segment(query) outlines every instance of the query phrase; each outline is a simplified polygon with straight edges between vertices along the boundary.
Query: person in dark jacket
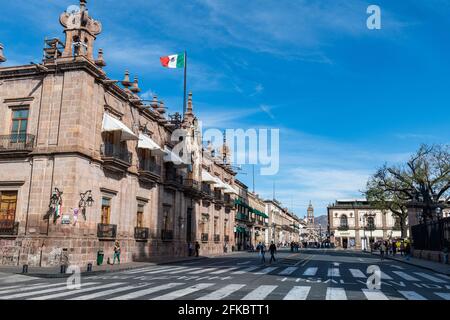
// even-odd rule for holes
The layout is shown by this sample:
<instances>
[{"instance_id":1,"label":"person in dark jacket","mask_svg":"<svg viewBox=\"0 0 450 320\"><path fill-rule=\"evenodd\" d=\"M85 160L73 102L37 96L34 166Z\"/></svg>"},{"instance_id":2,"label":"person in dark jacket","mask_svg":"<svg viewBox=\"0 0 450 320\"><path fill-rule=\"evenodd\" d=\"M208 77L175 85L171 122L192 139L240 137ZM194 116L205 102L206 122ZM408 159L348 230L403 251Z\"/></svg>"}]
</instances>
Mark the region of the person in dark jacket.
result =
<instances>
[{"instance_id":1,"label":"person in dark jacket","mask_svg":"<svg viewBox=\"0 0 450 320\"><path fill-rule=\"evenodd\" d=\"M274 263L276 260L274 255L277 249L276 250L276 246L272 240L270 247L269 246L269 251L271 256L270 261L271 264L273 259Z\"/></svg>"},{"instance_id":2,"label":"person in dark jacket","mask_svg":"<svg viewBox=\"0 0 450 320\"><path fill-rule=\"evenodd\" d=\"M200 245L198 241L197 241L195 245L195 256L198 257L199 257L199 255Z\"/></svg>"}]
</instances>

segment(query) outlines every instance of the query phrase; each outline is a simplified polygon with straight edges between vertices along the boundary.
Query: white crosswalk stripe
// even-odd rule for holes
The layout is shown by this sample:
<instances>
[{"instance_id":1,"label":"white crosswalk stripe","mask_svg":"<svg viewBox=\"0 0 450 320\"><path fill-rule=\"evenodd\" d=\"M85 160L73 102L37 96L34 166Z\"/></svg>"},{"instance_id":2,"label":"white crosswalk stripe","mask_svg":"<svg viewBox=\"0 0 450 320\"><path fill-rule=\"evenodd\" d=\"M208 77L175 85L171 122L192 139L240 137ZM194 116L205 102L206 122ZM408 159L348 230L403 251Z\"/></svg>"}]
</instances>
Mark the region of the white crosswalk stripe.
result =
<instances>
[{"instance_id":1,"label":"white crosswalk stripe","mask_svg":"<svg viewBox=\"0 0 450 320\"><path fill-rule=\"evenodd\" d=\"M328 271L328 277L340 277L340 272L338 268L329 268Z\"/></svg>"},{"instance_id":2,"label":"white crosswalk stripe","mask_svg":"<svg viewBox=\"0 0 450 320\"><path fill-rule=\"evenodd\" d=\"M16 290L16 289L1 290L0 292L0 296L1 295L13 292L21 292L28 291L36 289L50 288L51 287L61 286L61 283L52 284L44 283L43 284L39 284L31 286L21 287Z\"/></svg>"},{"instance_id":3,"label":"white crosswalk stripe","mask_svg":"<svg viewBox=\"0 0 450 320\"><path fill-rule=\"evenodd\" d=\"M284 300L306 300L307 297L311 288L310 286L294 286L287 294L283 299Z\"/></svg>"},{"instance_id":4,"label":"white crosswalk stripe","mask_svg":"<svg viewBox=\"0 0 450 320\"><path fill-rule=\"evenodd\" d=\"M363 288L362 290L364 294L368 300L389 300L387 296L382 292L378 290L373 290L365 289Z\"/></svg>"},{"instance_id":5,"label":"white crosswalk stripe","mask_svg":"<svg viewBox=\"0 0 450 320\"><path fill-rule=\"evenodd\" d=\"M60 298L69 296L98 290L102 289L106 289L112 287L121 285L124 283L110 283L104 285L91 287L75 290L70 290L60 293L53 294L41 296L30 298L27 300L43 300L58 299ZM78 298L75 298L82 300L82 297Z\"/></svg>"},{"instance_id":6,"label":"white crosswalk stripe","mask_svg":"<svg viewBox=\"0 0 450 320\"><path fill-rule=\"evenodd\" d=\"M258 272L255 273L257 274L267 274L277 269L277 267L270 267L266 268Z\"/></svg>"},{"instance_id":7,"label":"white crosswalk stripe","mask_svg":"<svg viewBox=\"0 0 450 320\"><path fill-rule=\"evenodd\" d=\"M266 298L270 293L278 287L277 285L261 285L249 293L244 297L243 296L242 300L262 300Z\"/></svg>"},{"instance_id":8,"label":"white crosswalk stripe","mask_svg":"<svg viewBox=\"0 0 450 320\"><path fill-rule=\"evenodd\" d=\"M418 281L420 280L404 272L400 271L391 271L394 273L404 279L410 281Z\"/></svg>"},{"instance_id":9,"label":"white crosswalk stripe","mask_svg":"<svg viewBox=\"0 0 450 320\"><path fill-rule=\"evenodd\" d=\"M129 300L139 298L143 296L151 294L160 291L171 289L177 286L183 285L185 283L170 283L142 290L135 291L124 295L118 296L108 299L109 300Z\"/></svg>"},{"instance_id":10,"label":"white crosswalk stripe","mask_svg":"<svg viewBox=\"0 0 450 320\"><path fill-rule=\"evenodd\" d=\"M35 291L22 293L18 293L4 296L1 296L0 299L8 299L6 300L14 299L23 298L31 296L44 294L54 292L67 290L67 284L65 283L61 284L60 282L59 287L54 287L52 288ZM83 287L98 284L94 282L89 282L87 283L82 284Z\"/></svg>"},{"instance_id":11,"label":"white crosswalk stripe","mask_svg":"<svg viewBox=\"0 0 450 320\"><path fill-rule=\"evenodd\" d=\"M382 271L380 271L381 277L381 279L389 280L393 280L393 278L389 276L389 275Z\"/></svg>"},{"instance_id":12,"label":"white crosswalk stripe","mask_svg":"<svg viewBox=\"0 0 450 320\"><path fill-rule=\"evenodd\" d=\"M308 267L303 274L305 276L315 276L318 270L318 268L316 267Z\"/></svg>"},{"instance_id":13,"label":"white crosswalk stripe","mask_svg":"<svg viewBox=\"0 0 450 320\"><path fill-rule=\"evenodd\" d=\"M103 297L114 294L120 292L131 290L135 290L149 285L151 284L147 284L145 285L141 285L137 286L135 285L131 285L123 287L111 289L94 293L92 294L76 297L68 300L92 300L98 298Z\"/></svg>"},{"instance_id":14,"label":"white crosswalk stripe","mask_svg":"<svg viewBox=\"0 0 450 320\"><path fill-rule=\"evenodd\" d=\"M349 269L350 272L354 278L366 278L366 275L359 269Z\"/></svg>"},{"instance_id":15,"label":"white crosswalk stripe","mask_svg":"<svg viewBox=\"0 0 450 320\"><path fill-rule=\"evenodd\" d=\"M231 284L208 294L197 299L198 300L220 300L239 290L246 285L242 284Z\"/></svg>"},{"instance_id":16,"label":"white crosswalk stripe","mask_svg":"<svg viewBox=\"0 0 450 320\"><path fill-rule=\"evenodd\" d=\"M426 273L420 272L415 272L415 274L432 281L438 283L445 283L447 282L442 279L438 278Z\"/></svg>"},{"instance_id":17,"label":"white crosswalk stripe","mask_svg":"<svg viewBox=\"0 0 450 320\"><path fill-rule=\"evenodd\" d=\"M12 285L14 286L9 286L5 287L1 286L0 289L1 290L0 292L1 294L1 291L5 290L19 288L23 287L23 285ZM31 285L32 286L36 286L46 284L44 283L39 283Z\"/></svg>"},{"instance_id":18,"label":"white crosswalk stripe","mask_svg":"<svg viewBox=\"0 0 450 320\"><path fill-rule=\"evenodd\" d=\"M161 267L153 266L152 267L148 267L144 268L134 269L122 272L126 274L130 274L141 273L146 272L154 270L161 269Z\"/></svg>"},{"instance_id":19,"label":"white crosswalk stripe","mask_svg":"<svg viewBox=\"0 0 450 320\"><path fill-rule=\"evenodd\" d=\"M231 273L234 274L244 274L255 270L259 268L258 266L251 266L253 267L249 267L245 269L233 272Z\"/></svg>"},{"instance_id":20,"label":"white crosswalk stripe","mask_svg":"<svg viewBox=\"0 0 450 320\"><path fill-rule=\"evenodd\" d=\"M163 295L150 299L152 300L174 300L178 298L182 297L207 288L212 286L216 284L214 283L201 283L182 289Z\"/></svg>"},{"instance_id":21,"label":"white crosswalk stripe","mask_svg":"<svg viewBox=\"0 0 450 320\"><path fill-rule=\"evenodd\" d=\"M434 292L434 294L440 297L445 300L450 300L450 293Z\"/></svg>"},{"instance_id":22,"label":"white crosswalk stripe","mask_svg":"<svg viewBox=\"0 0 450 320\"><path fill-rule=\"evenodd\" d=\"M167 267L165 268L153 271L147 272L144 273L146 274L155 274L167 272L172 271L178 270L184 268L182 267Z\"/></svg>"},{"instance_id":23,"label":"white crosswalk stripe","mask_svg":"<svg viewBox=\"0 0 450 320\"><path fill-rule=\"evenodd\" d=\"M191 271L196 270L200 268L183 267L182 268L174 270L170 270L166 273L169 274L176 274L178 273L187 271L186 269L190 270L189 271L193 270Z\"/></svg>"},{"instance_id":24,"label":"white crosswalk stripe","mask_svg":"<svg viewBox=\"0 0 450 320\"><path fill-rule=\"evenodd\" d=\"M439 277L446 278L444 279L450 280L450 276L442 274L436 273L433 274Z\"/></svg>"},{"instance_id":25,"label":"white crosswalk stripe","mask_svg":"<svg viewBox=\"0 0 450 320\"><path fill-rule=\"evenodd\" d=\"M327 288L326 296L326 300L347 300L347 296L344 288L330 287Z\"/></svg>"},{"instance_id":26,"label":"white crosswalk stripe","mask_svg":"<svg viewBox=\"0 0 450 320\"><path fill-rule=\"evenodd\" d=\"M398 292L403 295L406 299L411 300L429 300L414 291L401 291L399 290Z\"/></svg>"},{"instance_id":27,"label":"white crosswalk stripe","mask_svg":"<svg viewBox=\"0 0 450 320\"><path fill-rule=\"evenodd\" d=\"M238 267L233 267L229 268L223 269L216 271L210 273L212 274L220 274L228 272L234 270L238 269Z\"/></svg>"},{"instance_id":28,"label":"white crosswalk stripe","mask_svg":"<svg viewBox=\"0 0 450 320\"><path fill-rule=\"evenodd\" d=\"M280 275L289 275L295 272L298 268L299 267L287 267L287 268L283 270L279 273L277 274Z\"/></svg>"},{"instance_id":29,"label":"white crosswalk stripe","mask_svg":"<svg viewBox=\"0 0 450 320\"><path fill-rule=\"evenodd\" d=\"M244 261L246 262L237 263L237 265L245 265L251 263L251 261Z\"/></svg>"},{"instance_id":30,"label":"white crosswalk stripe","mask_svg":"<svg viewBox=\"0 0 450 320\"><path fill-rule=\"evenodd\" d=\"M27 276L19 275L15 274L15 275L8 274L0 279L1 283L4 284L14 283L25 282L33 280L39 279L39 278Z\"/></svg>"},{"instance_id":31,"label":"white crosswalk stripe","mask_svg":"<svg viewBox=\"0 0 450 320\"><path fill-rule=\"evenodd\" d=\"M189 272L187 273L190 274L198 274L211 272L216 270L219 268L208 268L204 269L201 269L197 271Z\"/></svg>"}]
</instances>

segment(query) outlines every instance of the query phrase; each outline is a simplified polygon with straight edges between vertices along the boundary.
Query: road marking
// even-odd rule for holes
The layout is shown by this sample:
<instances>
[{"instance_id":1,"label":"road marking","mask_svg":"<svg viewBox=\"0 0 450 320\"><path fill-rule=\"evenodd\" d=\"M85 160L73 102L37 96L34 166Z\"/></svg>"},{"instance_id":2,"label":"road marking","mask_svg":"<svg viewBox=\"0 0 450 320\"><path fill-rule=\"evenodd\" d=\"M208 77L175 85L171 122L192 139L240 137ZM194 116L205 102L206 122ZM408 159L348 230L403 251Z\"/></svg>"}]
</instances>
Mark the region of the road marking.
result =
<instances>
[{"instance_id":1,"label":"road marking","mask_svg":"<svg viewBox=\"0 0 450 320\"><path fill-rule=\"evenodd\" d=\"M240 300L262 300L266 298L270 293L278 287L277 285L262 285L260 286L249 293L244 297Z\"/></svg>"},{"instance_id":2,"label":"road marking","mask_svg":"<svg viewBox=\"0 0 450 320\"><path fill-rule=\"evenodd\" d=\"M171 272L177 270L182 270L184 268L188 268L186 267L167 267L153 271L147 272L144 273L147 274L155 274L167 272Z\"/></svg>"},{"instance_id":3,"label":"road marking","mask_svg":"<svg viewBox=\"0 0 450 320\"><path fill-rule=\"evenodd\" d=\"M434 294L439 296L440 297L445 300L450 300L450 293L434 292Z\"/></svg>"},{"instance_id":4,"label":"road marking","mask_svg":"<svg viewBox=\"0 0 450 320\"><path fill-rule=\"evenodd\" d=\"M125 271L122 273L129 274L133 274L143 272L155 270L163 268L164 267L153 266L152 267L148 267L144 268L135 269L127 271Z\"/></svg>"},{"instance_id":5,"label":"road marking","mask_svg":"<svg viewBox=\"0 0 450 320\"><path fill-rule=\"evenodd\" d=\"M22 285L17 285L5 287L1 287L0 290L1 290L0 292L8 289L12 289L19 288L23 287L23 283ZM46 283L36 283L38 284L29 285L32 286L36 286L43 285Z\"/></svg>"},{"instance_id":6,"label":"road marking","mask_svg":"<svg viewBox=\"0 0 450 320\"><path fill-rule=\"evenodd\" d=\"M183 267L180 269L174 270L170 270L170 271L166 273L169 274L176 274L180 272L185 272L187 268L188 269L191 271L199 269L198 267L193 268L189 267Z\"/></svg>"},{"instance_id":7,"label":"road marking","mask_svg":"<svg viewBox=\"0 0 450 320\"><path fill-rule=\"evenodd\" d=\"M423 277L434 282L439 283L445 283L447 282L443 280L428 274L420 272L415 272L415 274Z\"/></svg>"},{"instance_id":8,"label":"road marking","mask_svg":"<svg viewBox=\"0 0 450 320\"><path fill-rule=\"evenodd\" d=\"M31 298L27 300L46 300L64 297L67 296L83 293L97 290L101 289L105 289L123 284L124 283L110 283L100 286L96 286L88 288L86 288L78 290L72 290L60 293L53 294L42 296ZM74 300L88 300L84 298L88 297L86 296L80 296L82 297L78 297L71 299Z\"/></svg>"},{"instance_id":9,"label":"road marking","mask_svg":"<svg viewBox=\"0 0 450 320\"><path fill-rule=\"evenodd\" d=\"M326 300L347 300L347 297L344 288L328 287L327 289L326 296Z\"/></svg>"},{"instance_id":10,"label":"road marking","mask_svg":"<svg viewBox=\"0 0 450 320\"><path fill-rule=\"evenodd\" d=\"M26 276L20 275L16 275L18 274L13 275L7 274L6 276L0 279L2 283L6 284L13 283L24 282L38 279L40 278Z\"/></svg>"},{"instance_id":11,"label":"road marking","mask_svg":"<svg viewBox=\"0 0 450 320\"><path fill-rule=\"evenodd\" d=\"M310 286L294 286L287 294L283 299L284 300L306 300L307 297L311 288Z\"/></svg>"},{"instance_id":12,"label":"road marking","mask_svg":"<svg viewBox=\"0 0 450 320\"><path fill-rule=\"evenodd\" d=\"M249 272L250 272L259 268L259 266L251 266L253 267L249 267L243 270L232 272L232 274L243 274Z\"/></svg>"},{"instance_id":13,"label":"road marking","mask_svg":"<svg viewBox=\"0 0 450 320\"><path fill-rule=\"evenodd\" d=\"M277 267L270 267L266 268L258 272L255 273L257 274L267 274L277 269Z\"/></svg>"},{"instance_id":14,"label":"road marking","mask_svg":"<svg viewBox=\"0 0 450 320\"><path fill-rule=\"evenodd\" d=\"M170 283L162 285L159 286L133 292L129 293L125 295L119 296L109 299L107 300L129 300L141 297L156 292L173 288L180 285L182 285L185 283Z\"/></svg>"},{"instance_id":15,"label":"road marking","mask_svg":"<svg viewBox=\"0 0 450 320\"><path fill-rule=\"evenodd\" d=\"M420 281L420 280L404 272L400 271L391 271L396 274L402 278L409 281Z\"/></svg>"},{"instance_id":16,"label":"road marking","mask_svg":"<svg viewBox=\"0 0 450 320\"><path fill-rule=\"evenodd\" d=\"M220 274L228 272L239 268L237 267L233 267L229 268L223 269L216 271L215 271L210 274Z\"/></svg>"},{"instance_id":17,"label":"road marking","mask_svg":"<svg viewBox=\"0 0 450 320\"><path fill-rule=\"evenodd\" d=\"M443 274L435 273L433 274L439 277L442 277L446 279L450 280L450 276L445 275Z\"/></svg>"},{"instance_id":18,"label":"road marking","mask_svg":"<svg viewBox=\"0 0 450 320\"><path fill-rule=\"evenodd\" d=\"M239 290L245 286L244 284L231 284L208 294L199 298L196 299L199 300L220 300L228 296L234 292Z\"/></svg>"},{"instance_id":19,"label":"road marking","mask_svg":"<svg viewBox=\"0 0 450 320\"><path fill-rule=\"evenodd\" d=\"M245 265L251 263L251 261L244 261L246 262L237 263L237 265Z\"/></svg>"},{"instance_id":20,"label":"road marking","mask_svg":"<svg viewBox=\"0 0 450 320\"><path fill-rule=\"evenodd\" d=\"M429 300L427 299L421 295L413 291L397 291L401 294L407 299L410 300Z\"/></svg>"},{"instance_id":21,"label":"road marking","mask_svg":"<svg viewBox=\"0 0 450 320\"><path fill-rule=\"evenodd\" d=\"M0 297L0 299L8 299L6 300L13 299L22 298L30 296L37 295L54 292L59 291L67 290L67 284L65 283L59 283L58 285L61 287L56 287L47 289L30 292L23 293L19 293L11 295ZM84 283L83 286L88 286L98 284L96 283L93 282L89 283Z\"/></svg>"},{"instance_id":22,"label":"road marking","mask_svg":"<svg viewBox=\"0 0 450 320\"><path fill-rule=\"evenodd\" d=\"M394 279L387 274L380 270L381 279L389 280L393 280Z\"/></svg>"},{"instance_id":23,"label":"road marking","mask_svg":"<svg viewBox=\"0 0 450 320\"><path fill-rule=\"evenodd\" d=\"M205 268L207 269L202 269L197 271L189 272L187 273L190 274L198 274L210 272L219 269L217 268Z\"/></svg>"},{"instance_id":24,"label":"road marking","mask_svg":"<svg viewBox=\"0 0 450 320\"><path fill-rule=\"evenodd\" d=\"M389 300L386 295L382 292L378 290L361 289L368 300Z\"/></svg>"},{"instance_id":25,"label":"road marking","mask_svg":"<svg viewBox=\"0 0 450 320\"><path fill-rule=\"evenodd\" d=\"M366 275L359 269L349 269L349 270L354 278L366 278Z\"/></svg>"},{"instance_id":26,"label":"road marking","mask_svg":"<svg viewBox=\"0 0 450 320\"><path fill-rule=\"evenodd\" d=\"M340 272L338 268L336 268L332 267L334 268L329 268L328 271L328 277L340 277Z\"/></svg>"},{"instance_id":27,"label":"road marking","mask_svg":"<svg viewBox=\"0 0 450 320\"><path fill-rule=\"evenodd\" d=\"M201 283L182 289L163 295L150 299L152 300L173 300L193 293L207 288L212 286L216 284L214 283Z\"/></svg>"},{"instance_id":28,"label":"road marking","mask_svg":"<svg viewBox=\"0 0 450 320\"><path fill-rule=\"evenodd\" d=\"M391 267L396 268L402 270L404 270L404 268L400 266L394 265L390 265Z\"/></svg>"},{"instance_id":29,"label":"road marking","mask_svg":"<svg viewBox=\"0 0 450 320\"><path fill-rule=\"evenodd\" d=\"M280 275L289 275L296 271L299 268L297 267L287 267L287 268L283 270L279 273L277 274Z\"/></svg>"},{"instance_id":30,"label":"road marking","mask_svg":"<svg viewBox=\"0 0 450 320\"><path fill-rule=\"evenodd\" d=\"M38 284L30 286L22 287L21 287L17 289L2 290L0 291L0 295L13 292L19 292L30 291L30 290L46 288L59 286L63 284L60 283L52 284L42 283L44 284Z\"/></svg>"},{"instance_id":31,"label":"road marking","mask_svg":"<svg viewBox=\"0 0 450 320\"><path fill-rule=\"evenodd\" d=\"M317 274L318 268L316 267L310 267L308 268L307 268L303 274L305 276L315 276L316 272Z\"/></svg>"}]
</instances>

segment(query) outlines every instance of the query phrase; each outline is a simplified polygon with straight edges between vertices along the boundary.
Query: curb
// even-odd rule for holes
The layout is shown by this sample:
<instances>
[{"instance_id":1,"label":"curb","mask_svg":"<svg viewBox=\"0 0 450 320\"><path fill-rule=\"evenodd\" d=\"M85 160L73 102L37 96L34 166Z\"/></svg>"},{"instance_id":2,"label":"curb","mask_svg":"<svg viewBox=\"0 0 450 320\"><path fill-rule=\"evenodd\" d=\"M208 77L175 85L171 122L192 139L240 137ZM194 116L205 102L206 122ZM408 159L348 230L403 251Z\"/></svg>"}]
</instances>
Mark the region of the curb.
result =
<instances>
[{"instance_id":1,"label":"curb","mask_svg":"<svg viewBox=\"0 0 450 320\"><path fill-rule=\"evenodd\" d=\"M409 265L421 268L428 270L445 275L450 276L450 271L448 272L444 272L436 270L434 268L426 266L418 265L406 260L403 260L395 259L391 257L387 256L386 259L390 260L395 261ZM364 252L371 255L377 256L379 255L372 253L368 252Z\"/></svg>"}]
</instances>

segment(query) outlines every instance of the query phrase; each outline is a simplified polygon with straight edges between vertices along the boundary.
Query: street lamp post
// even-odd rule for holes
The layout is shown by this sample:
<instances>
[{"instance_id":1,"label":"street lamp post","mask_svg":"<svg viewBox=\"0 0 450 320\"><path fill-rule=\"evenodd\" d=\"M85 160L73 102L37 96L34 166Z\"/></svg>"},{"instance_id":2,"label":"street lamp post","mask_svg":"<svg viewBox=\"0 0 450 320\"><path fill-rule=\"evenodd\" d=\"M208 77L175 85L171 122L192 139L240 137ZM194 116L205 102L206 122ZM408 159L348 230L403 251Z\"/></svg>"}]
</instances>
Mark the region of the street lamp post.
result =
<instances>
[{"instance_id":1,"label":"street lamp post","mask_svg":"<svg viewBox=\"0 0 450 320\"><path fill-rule=\"evenodd\" d=\"M92 207L94 201L92 195L92 191L90 190L87 191L83 193L80 193L80 197L79 206L82 210L82 214L85 221L86 221L86 207Z\"/></svg>"}]
</instances>

